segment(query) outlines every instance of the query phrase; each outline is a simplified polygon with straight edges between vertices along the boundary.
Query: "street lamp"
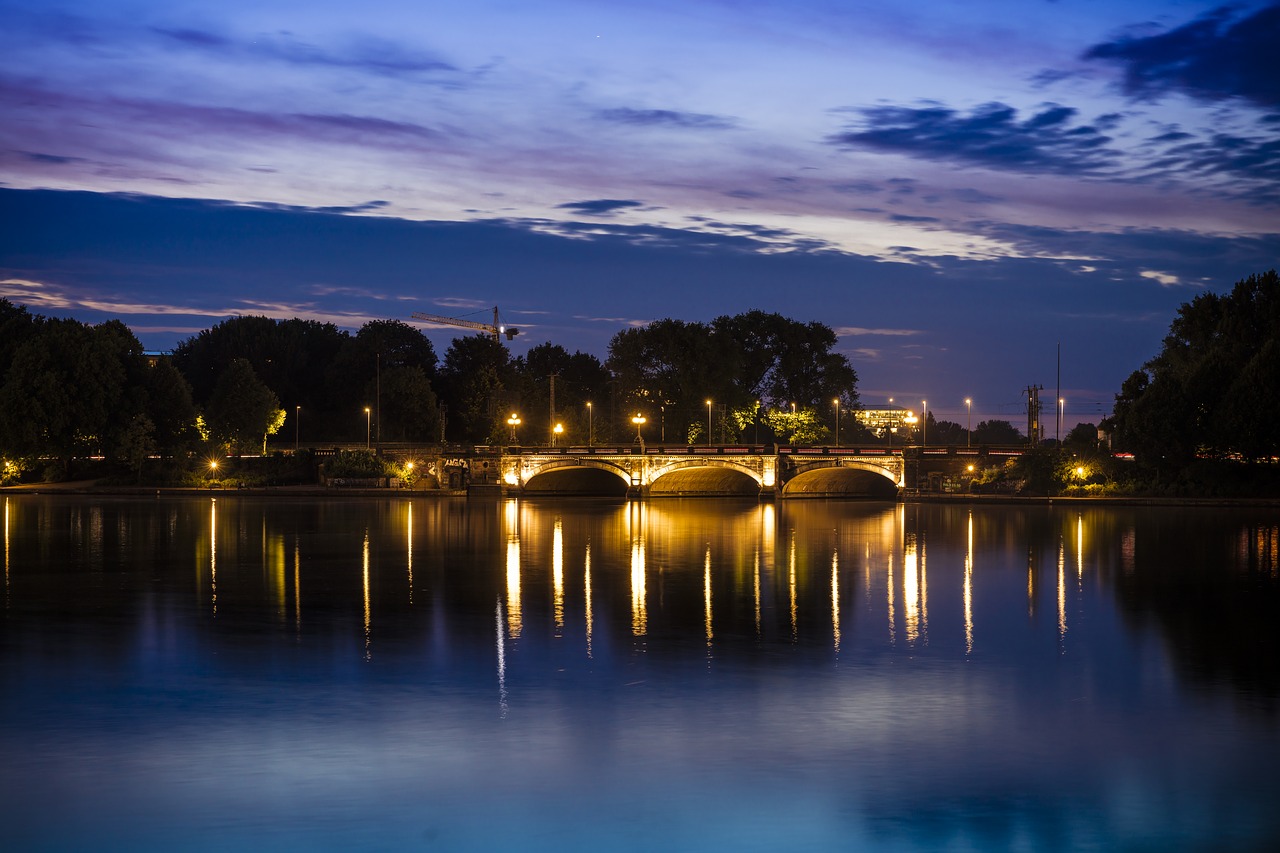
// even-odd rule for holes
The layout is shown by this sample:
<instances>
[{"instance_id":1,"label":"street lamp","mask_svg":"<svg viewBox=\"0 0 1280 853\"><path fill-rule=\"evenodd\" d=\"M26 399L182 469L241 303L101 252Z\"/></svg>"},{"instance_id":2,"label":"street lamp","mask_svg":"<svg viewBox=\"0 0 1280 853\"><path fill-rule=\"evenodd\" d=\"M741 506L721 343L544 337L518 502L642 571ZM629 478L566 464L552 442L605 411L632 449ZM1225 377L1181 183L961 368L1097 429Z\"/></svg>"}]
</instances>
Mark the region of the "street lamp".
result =
<instances>
[{"instance_id":1,"label":"street lamp","mask_svg":"<svg viewBox=\"0 0 1280 853\"><path fill-rule=\"evenodd\" d=\"M840 445L840 402L838 397L833 399L833 401L835 408L835 445L838 449Z\"/></svg>"},{"instance_id":2,"label":"street lamp","mask_svg":"<svg viewBox=\"0 0 1280 853\"><path fill-rule=\"evenodd\" d=\"M366 415L366 450L370 450L371 438L371 409L365 406L364 411Z\"/></svg>"},{"instance_id":3,"label":"street lamp","mask_svg":"<svg viewBox=\"0 0 1280 853\"><path fill-rule=\"evenodd\" d=\"M1064 411L1065 399L1060 397L1058 400L1058 418L1055 436L1059 443L1061 442L1060 432L1064 416Z\"/></svg>"},{"instance_id":4,"label":"street lamp","mask_svg":"<svg viewBox=\"0 0 1280 853\"><path fill-rule=\"evenodd\" d=\"M707 444L709 447L712 443L712 400L708 399L706 402L708 414L708 421Z\"/></svg>"},{"instance_id":5,"label":"street lamp","mask_svg":"<svg viewBox=\"0 0 1280 853\"><path fill-rule=\"evenodd\" d=\"M908 410L906 415L903 419L903 422L907 425L909 429L914 428L915 423L918 423L918 419L911 410Z\"/></svg>"},{"instance_id":6,"label":"street lamp","mask_svg":"<svg viewBox=\"0 0 1280 853\"><path fill-rule=\"evenodd\" d=\"M588 445L589 447L593 445L593 405L590 401L586 403L588 411L589 426L588 437Z\"/></svg>"},{"instance_id":7,"label":"street lamp","mask_svg":"<svg viewBox=\"0 0 1280 853\"><path fill-rule=\"evenodd\" d=\"M927 401L922 401L922 414L921 418L922 428L922 447L927 445Z\"/></svg>"},{"instance_id":8,"label":"street lamp","mask_svg":"<svg viewBox=\"0 0 1280 853\"><path fill-rule=\"evenodd\" d=\"M295 421L295 455L298 451L299 445L300 406L296 406Z\"/></svg>"},{"instance_id":9,"label":"street lamp","mask_svg":"<svg viewBox=\"0 0 1280 853\"><path fill-rule=\"evenodd\" d=\"M972 412L972 402L971 398L965 398L965 403L967 408L968 418L966 444L966 448L971 447Z\"/></svg>"},{"instance_id":10,"label":"street lamp","mask_svg":"<svg viewBox=\"0 0 1280 853\"><path fill-rule=\"evenodd\" d=\"M558 444L558 438L563 434L564 430L562 423L556 423L553 429L553 447Z\"/></svg>"},{"instance_id":11,"label":"street lamp","mask_svg":"<svg viewBox=\"0 0 1280 853\"><path fill-rule=\"evenodd\" d=\"M643 444L643 441L641 433L641 428L644 423L646 423L646 418L638 413L631 418L632 423L635 424L637 430L636 437L636 442Z\"/></svg>"},{"instance_id":12,"label":"street lamp","mask_svg":"<svg viewBox=\"0 0 1280 853\"><path fill-rule=\"evenodd\" d=\"M510 443L514 445L516 442L516 427L521 424L521 420L517 414L513 412L506 422L509 426L510 432Z\"/></svg>"}]
</instances>

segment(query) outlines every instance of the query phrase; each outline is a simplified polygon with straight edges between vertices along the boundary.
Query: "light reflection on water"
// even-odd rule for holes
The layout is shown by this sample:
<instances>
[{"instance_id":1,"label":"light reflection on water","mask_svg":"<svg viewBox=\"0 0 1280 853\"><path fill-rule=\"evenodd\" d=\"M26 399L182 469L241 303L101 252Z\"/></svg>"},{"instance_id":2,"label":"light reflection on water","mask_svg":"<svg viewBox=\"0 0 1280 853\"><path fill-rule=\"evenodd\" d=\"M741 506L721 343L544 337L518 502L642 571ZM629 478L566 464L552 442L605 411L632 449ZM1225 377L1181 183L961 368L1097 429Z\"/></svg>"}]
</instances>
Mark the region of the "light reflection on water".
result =
<instances>
[{"instance_id":1,"label":"light reflection on water","mask_svg":"<svg viewBox=\"0 0 1280 853\"><path fill-rule=\"evenodd\" d=\"M1271 768L1280 757L1276 511L951 506L667 500L648 503L198 499L145 501L4 497L5 608L0 628L0 849L424 848L613 849L1261 848L1280 839Z\"/></svg>"}]
</instances>

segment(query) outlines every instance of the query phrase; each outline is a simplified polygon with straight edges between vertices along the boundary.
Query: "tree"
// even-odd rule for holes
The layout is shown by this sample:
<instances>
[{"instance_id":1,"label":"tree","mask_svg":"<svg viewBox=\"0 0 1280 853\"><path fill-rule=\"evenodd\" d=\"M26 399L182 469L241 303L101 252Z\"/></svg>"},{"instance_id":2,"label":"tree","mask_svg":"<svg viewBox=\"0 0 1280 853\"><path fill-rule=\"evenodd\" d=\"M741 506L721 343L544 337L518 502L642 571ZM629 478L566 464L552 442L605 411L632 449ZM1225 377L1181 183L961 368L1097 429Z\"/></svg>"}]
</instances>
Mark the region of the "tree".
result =
<instances>
[{"instance_id":1,"label":"tree","mask_svg":"<svg viewBox=\"0 0 1280 853\"><path fill-rule=\"evenodd\" d=\"M399 441L430 441L439 438L439 415L437 398L423 369L418 366L396 366L383 371L381 378L381 410L382 426L380 434L384 439Z\"/></svg>"},{"instance_id":2,"label":"tree","mask_svg":"<svg viewBox=\"0 0 1280 853\"><path fill-rule=\"evenodd\" d=\"M1181 470L1199 456L1262 459L1280 454L1280 392L1275 391L1280 374L1280 278L1274 270L1239 281L1227 296L1205 293L1180 306L1158 355L1128 377L1116 398L1113 416L1116 449L1132 451L1142 465L1159 470Z\"/></svg>"},{"instance_id":3,"label":"tree","mask_svg":"<svg viewBox=\"0 0 1280 853\"><path fill-rule=\"evenodd\" d=\"M157 452L163 457L170 458L180 456L193 448L200 438L196 426L198 413L192 398L190 386L169 359L161 358L147 371L144 383L146 394L146 411L154 430L154 439Z\"/></svg>"},{"instance_id":4,"label":"tree","mask_svg":"<svg viewBox=\"0 0 1280 853\"><path fill-rule=\"evenodd\" d=\"M205 420L211 440L225 448L230 455L240 455L246 447L262 445L265 451L266 436L276 433L283 423L285 414L276 395L257 375L247 359L234 359L220 376L205 411Z\"/></svg>"},{"instance_id":5,"label":"tree","mask_svg":"<svg viewBox=\"0 0 1280 853\"><path fill-rule=\"evenodd\" d=\"M566 432L562 439L567 443L586 443L588 439L588 417L585 403L592 402L594 407L607 398L610 374L595 356L577 351L571 354L563 347L549 342L531 348L525 355L514 360L513 367L514 392L524 424L522 428L527 443L542 443L532 437L549 440L554 425L551 421L550 394L553 375L556 391L555 422L563 424ZM599 425L603 429L608 427L602 416Z\"/></svg>"},{"instance_id":6,"label":"tree","mask_svg":"<svg viewBox=\"0 0 1280 853\"><path fill-rule=\"evenodd\" d=\"M823 424L834 399L840 398L842 411L857 407L856 374L845 357L831 351L837 341L834 331L820 323L803 323L758 310L718 318L709 325L668 319L620 332L611 340L607 365L617 381L625 407L650 414L662 408L669 434L684 435L692 442L705 440L707 400L721 412L719 422L724 440L734 441L756 422L757 414L770 407L790 411L791 406L810 411L815 428L802 431L773 417L762 421L769 428L776 426L787 435L819 439L818 425Z\"/></svg>"},{"instance_id":7,"label":"tree","mask_svg":"<svg viewBox=\"0 0 1280 853\"><path fill-rule=\"evenodd\" d=\"M509 354L504 345L490 337L477 335L455 338L446 352L440 372L441 395L445 400L448 420L447 433L453 441L481 443L501 443L507 440L506 419L512 406L519 403L508 398L508 389L512 386L513 372Z\"/></svg>"},{"instance_id":8,"label":"tree","mask_svg":"<svg viewBox=\"0 0 1280 853\"><path fill-rule=\"evenodd\" d=\"M972 440L974 444L985 444L1008 445L1024 443L1026 439L1010 422L1003 420L990 420L981 422L974 428Z\"/></svg>"},{"instance_id":9,"label":"tree","mask_svg":"<svg viewBox=\"0 0 1280 853\"><path fill-rule=\"evenodd\" d=\"M941 445L965 445L969 438L965 425L963 425L945 420L935 421L932 412L927 414L928 422L928 431L927 436L929 443Z\"/></svg>"},{"instance_id":10,"label":"tree","mask_svg":"<svg viewBox=\"0 0 1280 853\"><path fill-rule=\"evenodd\" d=\"M15 455L31 457L45 455L56 457L66 475L75 456L114 452L119 431L126 428L131 417L138 412L141 392L134 382L141 369L141 346L129 331L116 320L93 327L74 320L41 318L15 351L0 390L0 447Z\"/></svg>"},{"instance_id":11,"label":"tree","mask_svg":"<svg viewBox=\"0 0 1280 853\"><path fill-rule=\"evenodd\" d=\"M174 364L190 383L194 402L202 406L208 403L225 368L235 358L247 359L258 377L292 408L300 406L309 413L307 424L312 434L326 434L348 420L353 403L349 394L363 386L363 377L333 376L333 365L350 336L333 325L294 318L281 321L259 316L243 316L230 318L177 345L172 356ZM371 362L368 375L374 375Z\"/></svg>"}]
</instances>

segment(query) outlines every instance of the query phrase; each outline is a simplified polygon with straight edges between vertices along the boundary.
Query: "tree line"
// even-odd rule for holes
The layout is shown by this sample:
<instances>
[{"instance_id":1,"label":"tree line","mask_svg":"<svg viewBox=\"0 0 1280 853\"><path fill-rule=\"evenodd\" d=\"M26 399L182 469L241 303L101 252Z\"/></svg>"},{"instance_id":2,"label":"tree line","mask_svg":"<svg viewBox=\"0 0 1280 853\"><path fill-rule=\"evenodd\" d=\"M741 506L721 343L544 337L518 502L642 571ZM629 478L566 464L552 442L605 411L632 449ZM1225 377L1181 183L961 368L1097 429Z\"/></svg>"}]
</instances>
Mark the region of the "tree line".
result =
<instances>
[{"instance_id":1,"label":"tree line","mask_svg":"<svg viewBox=\"0 0 1280 853\"><path fill-rule=\"evenodd\" d=\"M514 438L524 444L627 442L636 434L635 415L646 417L645 437L665 441L822 441L833 431L830 410L837 398L845 413L857 405L856 373L845 357L833 351L838 338L830 328L756 310L703 323L667 319L615 334L606 361L547 342L514 357L500 341L481 335L454 338L441 360L421 330L396 320L369 321L353 334L316 320L232 317L181 342L169 355L149 356L131 331L118 319L95 325L32 314L25 307L0 298L0 454L12 461L50 460L65 474L73 459L99 456L137 468L151 455L178 461L200 448L231 455L262 452L269 437L304 445L371 441L501 444L511 440L513 413L521 420ZM845 435L852 440L853 420L848 418Z\"/></svg>"},{"instance_id":2,"label":"tree line","mask_svg":"<svg viewBox=\"0 0 1280 853\"><path fill-rule=\"evenodd\" d=\"M456 337L440 359L422 331L397 320L373 320L352 333L313 320L232 317L183 341L167 357L149 357L129 328L117 319L95 325L39 315L0 297L0 454L6 465L0 480L42 459L64 475L75 458L101 457L139 470L147 457L183 461L198 449L235 454L262 451L269 436L312 444L390 441L503 444L511 440L531 445L629 442L638 432L633 417L644 416L643 437L652 442L821 443L834 439L835 414L858 408L857 373L835 349L836 336L830 327L754 310L705 323L666 319L615 333L605 360L546 342L516 357L499 341L483 336ZM1210 463L1271 463L1280 457L1280 283L1274 270L1242 280L1224 296L1205 292L1179 308L1159 353L1124 380L1111 417L1102 422L1115 450L1133 453L1137 481L1169 484ZM1080 475L1079 458L1092 452L1097 471L1105 467L1088 424L1061 447L1026 462L1041 467L1050 489ZM1025 440L1008 421L983 421L972 431L928 415L931 444L1011 444ZM848 444L872 439L848 414L840 420L841 438Z\"/></svg>"}]
</instances>

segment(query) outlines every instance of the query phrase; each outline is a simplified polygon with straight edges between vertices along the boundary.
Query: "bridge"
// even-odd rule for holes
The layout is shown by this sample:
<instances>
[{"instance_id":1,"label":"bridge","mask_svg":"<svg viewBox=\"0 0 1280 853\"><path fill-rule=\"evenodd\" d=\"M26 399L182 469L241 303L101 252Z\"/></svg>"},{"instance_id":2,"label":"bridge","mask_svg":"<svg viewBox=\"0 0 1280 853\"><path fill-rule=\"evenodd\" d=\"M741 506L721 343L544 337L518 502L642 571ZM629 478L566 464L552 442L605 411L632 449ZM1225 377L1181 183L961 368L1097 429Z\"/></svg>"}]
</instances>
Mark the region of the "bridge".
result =
<instances>
[{"instance_id":1,"label":"bridge","mask_svg":"<svg viewBox=\"0 0 1280 853\"><path fill-rule=\"evenodd\" d=\"M471 483L503 487L507 493L534 495L602 494L634 497L737 496L771 499L778 497L861 497L893 499L906 484L906 467L902 449L888 451L883 447L835 447L655 445L551 448L493 448L488 455L478 452L471 464Z\"/></svg>"}]
</instances>

